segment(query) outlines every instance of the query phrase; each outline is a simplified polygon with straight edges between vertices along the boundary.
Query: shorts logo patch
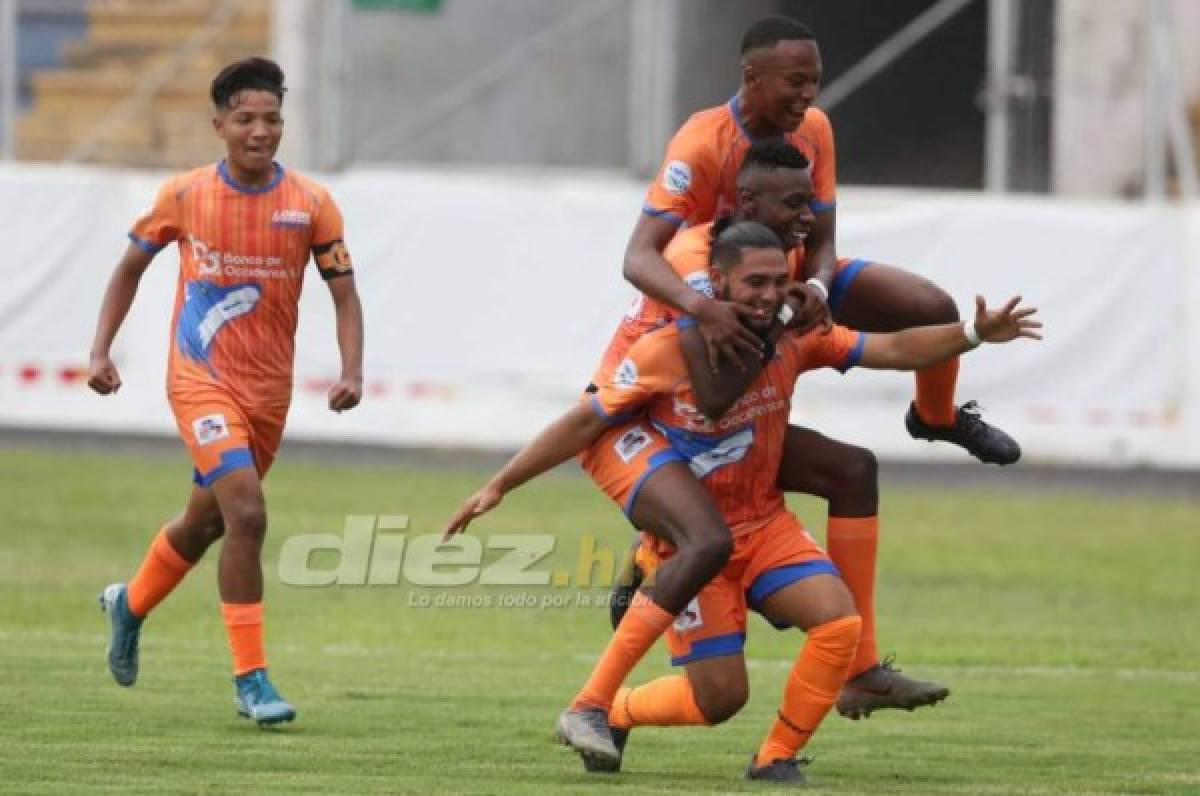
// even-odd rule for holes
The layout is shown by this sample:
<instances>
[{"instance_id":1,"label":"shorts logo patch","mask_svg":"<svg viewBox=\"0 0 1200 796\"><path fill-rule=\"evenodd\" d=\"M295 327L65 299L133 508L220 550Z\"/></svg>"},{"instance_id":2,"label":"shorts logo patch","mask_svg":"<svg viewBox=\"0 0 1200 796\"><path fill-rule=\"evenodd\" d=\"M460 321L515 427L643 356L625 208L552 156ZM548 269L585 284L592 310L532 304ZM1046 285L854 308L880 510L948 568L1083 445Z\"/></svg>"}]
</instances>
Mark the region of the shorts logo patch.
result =
<instances>
[{"instance_id":1,"label":"shorts logo patch","mask_svg":"<svg viewBox=\"0 0 1200 796\"><path fill-rule=\"evenodd\" d=\"M198 445L203 446L229 437L230 433L223 414L218 413L201 417L193 422L193 431Z\"/></svg>"},{"instance_id":2,"label":"shorts logo patch","mask_svg":"<svg viewBox=\"0 0 1200 796\"><path fill-rule=\"evenodd\" d=\"M636 363L630 358L625 358L614 372L612 379L614 386L621 389L629 389L636 385L639 375Z\"/></svg>"},{"instance_id":3,"label":"shorts logo patch","mask_svg":"<svg viewBox=\"0 0 1200 796\"><path fill-rule=\"evenodd\" d=\"M637 454L643 450L651 443L652 439L648 433L641 427L634 427L621 436L614 445L616 452L626 464L630 463Z\"/></svg>"},{"instance_id":4,"label":"shorts logo patch","mask_svg":"<svg viewBox=\"0 0 1200 796\"><path fill-rule=\"evenodd\" d=\"M664 168L662 176L662 187L669 193L676 195L684 195L690 187L692 180L692 170L688 164L679 160L669 162Z\"/></svg>"},{"instance_id":5,"label":"shorts logo patch","mask_svg":"<svg viewBox=\"0 0 1200 796\"><path fill-rule=\"evenodd\" d=\"M679 633L683 633L695 629L702 627L704 623L697 598L692 598L684 610L677 615L674 622L674 630Z\"/></svg>"},{"instance_id":6,"label":"shorts logo patch","mask_svg":"<svg viewBox=\"0 0 1200 796\"><path fill-rule=\"evenodd\" d=\"M687 275L684 280L692 289L702 294L711 299L715 297L715 293L708 271L696 271Z\"/></svg>"}]
</instances>

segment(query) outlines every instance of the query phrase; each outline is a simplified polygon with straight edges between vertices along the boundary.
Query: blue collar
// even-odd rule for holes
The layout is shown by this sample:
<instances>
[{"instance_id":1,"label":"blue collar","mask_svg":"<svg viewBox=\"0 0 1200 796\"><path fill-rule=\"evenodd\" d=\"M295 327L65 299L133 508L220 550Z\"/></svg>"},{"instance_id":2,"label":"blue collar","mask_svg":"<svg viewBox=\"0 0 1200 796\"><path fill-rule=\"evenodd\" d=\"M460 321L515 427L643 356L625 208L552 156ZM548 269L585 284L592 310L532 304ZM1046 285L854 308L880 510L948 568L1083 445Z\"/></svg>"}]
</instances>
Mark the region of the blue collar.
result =
<instances>
[{"instance_id":1,"label":"blue collar","mask_svg":"<svg viewBox=\"0 0 1200 796\"><path fill-rule=\"evenodd\" d=\"M273 161L272 165L275 171L274 176L264 187L252 187L243 185L237 182L229 172L226 160L222 159L216 167L222 180L229 186L240 193L251 194L261 194L266 193L274 189L284 177L285 169L277 162Z\"/></svg>"}]
</instances>

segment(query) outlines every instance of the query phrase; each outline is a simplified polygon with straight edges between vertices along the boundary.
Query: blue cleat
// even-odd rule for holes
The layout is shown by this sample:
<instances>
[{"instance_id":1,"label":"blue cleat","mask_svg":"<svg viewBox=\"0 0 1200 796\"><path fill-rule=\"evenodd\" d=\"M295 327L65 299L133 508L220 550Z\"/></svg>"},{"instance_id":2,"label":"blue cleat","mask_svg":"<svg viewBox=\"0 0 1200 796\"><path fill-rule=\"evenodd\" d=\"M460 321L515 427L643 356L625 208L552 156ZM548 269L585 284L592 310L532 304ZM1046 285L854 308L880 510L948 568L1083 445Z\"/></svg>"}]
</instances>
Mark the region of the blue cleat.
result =
<instances>
[{"instance_id":1,"label":"blue cleat","mask_svg":"<svg viewBox=\"0 0 1200 796\"><path fill-rule=\"evenodd\" d=\"M266 670L260 668L234 678L236 689L235 700L239 716L252 719L260 726L272 725L293 720L297 714L295 708L282 698L268 679Z\"/></svg>"},{"instance_id":2,"label":"blue cleat","mask_svg":"<svg viewBox=\"0 0 1200 796\"><path fill-rule=\"evenodd\" d=\"M107 660L110 671L115 681L121 686L130 687L136 682L139 663L139 638L143 618L134 615L129 611L126 585L122 583L113 583L106 587L98 599L101 608L108 617L111 631L109 644L107 650Z\"/></svg>"}]
</instances>

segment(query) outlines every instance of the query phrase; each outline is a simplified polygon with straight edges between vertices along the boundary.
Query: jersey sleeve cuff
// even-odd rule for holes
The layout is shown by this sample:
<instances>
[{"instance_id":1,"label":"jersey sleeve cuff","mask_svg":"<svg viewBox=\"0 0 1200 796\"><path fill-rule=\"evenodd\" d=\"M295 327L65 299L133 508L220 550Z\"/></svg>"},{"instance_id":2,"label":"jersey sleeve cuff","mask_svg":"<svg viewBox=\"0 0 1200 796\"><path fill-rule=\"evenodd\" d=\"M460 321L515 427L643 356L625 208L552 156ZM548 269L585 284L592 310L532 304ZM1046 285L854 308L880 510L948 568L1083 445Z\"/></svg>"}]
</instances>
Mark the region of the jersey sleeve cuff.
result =
<instances>
[{"instance_id":1,"label":"jersey sleeve cuff","mask_svg":"<svg viewBox=\"0 0 1200 796\"><path fill-rule=\"evenodd\" d=\"M836 209L836 200L824 201L812 200L809 204L811 210L815 213L822 213L832 211Z\"/></svg>"},{"instance_id":2,"label":"jersey sleeve cuff","mask_svg":"<svg viewBox=\"0 0 1200 796\"><path fill-rule=\"evenodd\" d=\"M160 252L167 244L157 244L139 237L132 232L128 232L128 238L133 244L146 253L153 256Z\"/></svg>"},{"instance_id":3,"label":"jersey sleeve cuff","mask_svg":"<svg viewBox=\"0 0 1200 796\"><path fill-rule=\"evenodd\" d=\"M841 366L837 368L840 372L844 373L859 364L861 360L867 337L866 333L862 332L858 332L857 339L854 346L850 350Z\"/></svg>"},{"instance_id":4,"label":"jersey sleeve cuff","mask_svg":"<svg viewBox=\"0 0 1200 796\"><path fill-rule=\"evenodd\" d=\"M683 218L677 214L669 211L656 208L648 204L644 204L642 210L643 214L657 218L662 218L677 226L681 226L684 222Z\"/></svg>"},{"instance_id":5,"label":"jersey sleeve cuff","mask_svg":"<svg viewBox=\"0 0 1200 796\"><path fill-rule=\"evenodd\" d=\"M606 412L597 395L593 393L589 396L590 400L589 402L592 409L606 424L611 425L626 421L633 417L633 413L629 412L620 412L610 413Z\"/></svg>"}]
</instances>

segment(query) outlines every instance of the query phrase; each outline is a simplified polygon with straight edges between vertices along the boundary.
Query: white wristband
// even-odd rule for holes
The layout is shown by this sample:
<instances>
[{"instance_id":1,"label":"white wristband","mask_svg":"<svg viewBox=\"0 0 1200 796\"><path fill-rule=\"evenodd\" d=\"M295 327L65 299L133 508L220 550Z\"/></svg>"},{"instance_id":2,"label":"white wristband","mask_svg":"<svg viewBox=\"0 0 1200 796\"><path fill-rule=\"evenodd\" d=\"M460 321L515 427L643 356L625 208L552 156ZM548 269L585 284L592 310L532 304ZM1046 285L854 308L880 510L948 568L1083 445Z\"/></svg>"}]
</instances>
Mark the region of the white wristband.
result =
<instances>
[{"instance_id":1,"label":"white wristband","mask_svg":"<svg viewBox=\"0 0 1200 796\"><path fill-rule=\"evenodd\" d=\"M828 303L829 293L825 285L818 279L814 277L807 280L805 284L811 287L819 293L823 301Z\"/></svg>"},{"instance_id":2,"label":"white wristband","mask_svg":"<svg viewBox=\"0 0 1200 796\"><path fill-rule=\"evenodd\" d=\"M785 328L790 323L794 316L794 312L790 306L785 301L781 306L777 314L777 318Z\"/></svg>"},{"instance_id":3,"label":"white wristband","mask_svg":"<svg viewBox=\"0 0 1200 796\"><path fill-rule=\"evenodd\" d=\"M972 320L963 322L963 331L967 341L973 348L979 346L982 341L976 329L975 322Z\"/></svg>"}]
</instances>

